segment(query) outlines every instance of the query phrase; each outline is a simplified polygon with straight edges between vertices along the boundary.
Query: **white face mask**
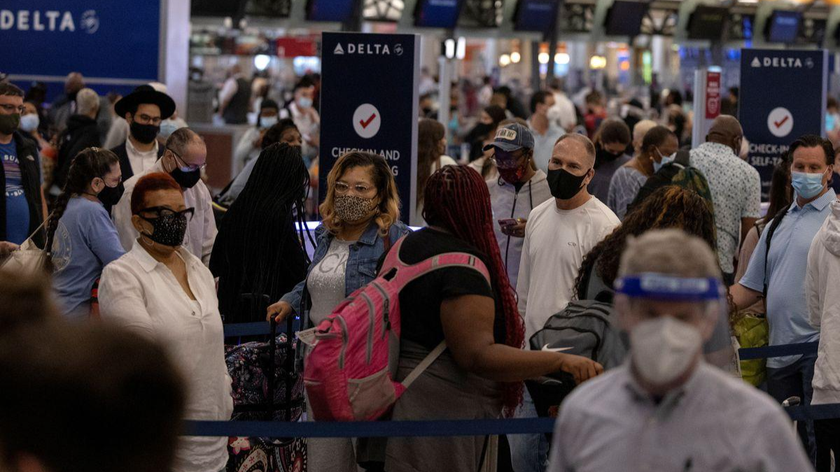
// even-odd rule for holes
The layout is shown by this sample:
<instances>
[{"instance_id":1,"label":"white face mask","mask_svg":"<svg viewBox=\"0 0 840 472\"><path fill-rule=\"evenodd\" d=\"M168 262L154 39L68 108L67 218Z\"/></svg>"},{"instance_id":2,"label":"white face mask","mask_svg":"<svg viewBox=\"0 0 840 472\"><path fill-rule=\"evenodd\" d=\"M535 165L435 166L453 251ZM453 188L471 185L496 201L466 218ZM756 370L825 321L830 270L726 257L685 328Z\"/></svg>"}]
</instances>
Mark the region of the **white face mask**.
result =
<instances>
[{"instance_id":1,"label":"white face mask","mask_svg":"<svg viewBox=\"0 0 840 472\"><path fill-rule=\"evenodd\" d=\"M669 316L662 316L657 318L645 321L637 325L630 334L631 350L631 359L636 372L646 381L656 386L666 385L672 382L688 371L702 347L702 338L698 328Z\"/></svg>"}]
</instances>

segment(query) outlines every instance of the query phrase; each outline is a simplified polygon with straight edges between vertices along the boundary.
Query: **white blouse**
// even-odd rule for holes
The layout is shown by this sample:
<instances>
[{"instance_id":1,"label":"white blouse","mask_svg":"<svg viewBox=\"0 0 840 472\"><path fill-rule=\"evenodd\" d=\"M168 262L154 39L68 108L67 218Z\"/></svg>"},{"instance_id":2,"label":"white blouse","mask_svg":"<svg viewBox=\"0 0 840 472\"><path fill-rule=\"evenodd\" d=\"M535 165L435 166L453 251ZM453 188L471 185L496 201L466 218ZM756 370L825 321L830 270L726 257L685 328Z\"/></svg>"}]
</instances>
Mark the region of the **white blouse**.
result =
<instances>
[{"instance_id":1,"label":"white blouse","mask_svg":"<svg viewBox=\"0 0 840 472\"><path fill-rule=\"evenodd\" d=\"M185 261L189 285L197 300L191 301L168 267L154 259L136 240L130 252L105 267L102 274L99 290L99 297L101 318L107 322L113 322L160 342L166 349L186 380L188 390L185 417L190 420L229 420L233 409L231 387L224 356L224 335L213 276L197 257L182 248L178 248L178 255ZM227 461L227 438L203 437L183 437L176 455L175 472L205 472L223 470Z\"/></svg>"}]
</instances>

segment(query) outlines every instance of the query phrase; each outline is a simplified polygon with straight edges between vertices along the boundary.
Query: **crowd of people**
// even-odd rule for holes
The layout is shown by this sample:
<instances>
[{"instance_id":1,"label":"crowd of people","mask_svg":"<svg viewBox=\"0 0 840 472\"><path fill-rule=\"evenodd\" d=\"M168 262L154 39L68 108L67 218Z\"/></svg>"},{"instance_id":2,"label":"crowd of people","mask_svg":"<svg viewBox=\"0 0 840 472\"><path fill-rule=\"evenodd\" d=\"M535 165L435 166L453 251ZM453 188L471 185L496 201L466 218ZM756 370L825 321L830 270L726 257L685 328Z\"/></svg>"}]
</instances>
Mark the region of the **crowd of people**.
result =
<instances>
[{"instance_id":1,"label":"crowd of people","mask_svg":"<svg viewBox=\"0 0 840 472\"><path fill-rule=\"evenodd\" d=\"M412 280L400 290L401 336L394 378L401 382L444 342L446 349L395 403L391 420L530 418L539 416L536 394L522 382L564 372L579 385L561 402L554 434L443 438L310 438L308 442L308 471L549 471L658 470L831 471L833 455L840 454L840 420L799 421L797 440L780 404L797 396L803 405L840 403L838 312L829 284L840 272L840 205L833 189L835 146L817 135L800 136L780 158L772 181L770 208L762 211L760 173L740 157L745 137L737 118L724 114L713 121L704 143L692 148L684 139L691 119L673 112L673 96L658 119L636 101L626 116L609 115L603 94L590 90L577 105L556 82L532 95L527 109L506 87L477 86L473 126L437 122L427 105L418 123L417 206L409 228L391 168L382 156L356 151L342 155L329 171L318 212L321 224L310 233L306 223L317 161L317 88L307 79L300 81L288 105L261 96L257 121L237 145L234 161L241 170L226 189L210 189L202 178L208 146L181 118L161 84L144 85L110 104L71 73L64 98L46 111L13 84L0 82L0 141L5 189L0 207L0 257L14 259L27 239L46 250L49 278L16 280L15 274L0 272L0 384L20 387L0 390L0 470L43 471L110 470L115 459L127 470L221 471L229 464L228 438L183 436L175 448L178 419L229 421L234 406L229 369L225 362L223 324L299 318L301 331L324 324L349 295L374 281L388 252L397 247L400 261L412 265L456 251L480 259L490 277L464 267L447 267ZM610 313L629 348L624 364L606 369L595 356L528 342L574 302L596 302ZM737 360L737 349L755 340L741 333L746 320L765 329L767 346L819 341L819 353L771 358L759 367ZM233 124L249 107L250 84L236 70L221 90L219 114ZM94 436L106 442L109 451L90 452L82 441ZM296 363L304 365L311 350L298 342ZM101 146L115 133L124 139L109 148ZM453 144L469 148L460 156L449 157ZM76 435L76 422L92 428ZM48 434L34 425L57 425ZM39 125L49 115L49 132Z\"/></svg>"}]
</instances>

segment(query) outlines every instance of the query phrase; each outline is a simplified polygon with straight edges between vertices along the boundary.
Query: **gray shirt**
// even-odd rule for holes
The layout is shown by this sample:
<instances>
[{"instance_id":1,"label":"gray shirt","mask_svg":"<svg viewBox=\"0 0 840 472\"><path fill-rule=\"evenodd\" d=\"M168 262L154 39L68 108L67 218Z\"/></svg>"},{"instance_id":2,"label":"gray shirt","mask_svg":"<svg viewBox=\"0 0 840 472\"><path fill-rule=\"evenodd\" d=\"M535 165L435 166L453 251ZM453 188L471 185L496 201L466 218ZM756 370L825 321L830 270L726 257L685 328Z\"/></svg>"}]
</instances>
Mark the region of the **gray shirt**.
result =
<instances>
[{"instance_id":1,"label":"gray shirt","mask_svg":"<svg viewBox=\"0 0 840 472\"><path fill-rule=\"evenodd\" d=\"M331 243L328 252L320 262L311 270L307 280L307 288L311 296L312 304L310 315L310 319L313 326L317 325L332 314L333 309L345 299L345 279L346 267L350 251L350 247L356 241L344 241L334 238Z\"/></svg>"},{"instance_id":2,"label":"gray shirt","mask_svg":"<svg viewBox=\"0 0 840 472\"><path fill-rule=\"evenodd\" d=\"M573 392L563 403L555 429L548 472L657 471L776 472L805 472L814 470L793 432L791 422L779 406L766 394L716 368L702 363L684 386L670 393L657 404L633 379L627 364L587 382Z\"/></svg>"},{"instance_id":3,"label":"gray shirt","mask_svg":"<svg viewBox=\"0 0 840 472\"><path fill-rule=\"evenodd\" d=\"M548 172L548 164L551 158L554 146L557 140L565 134L564 131L551 123L545 134L538 133L531 125L529 120L528 125L534 137L534 160L538 169L544 172Z\"/></svg>"}]
</instances>

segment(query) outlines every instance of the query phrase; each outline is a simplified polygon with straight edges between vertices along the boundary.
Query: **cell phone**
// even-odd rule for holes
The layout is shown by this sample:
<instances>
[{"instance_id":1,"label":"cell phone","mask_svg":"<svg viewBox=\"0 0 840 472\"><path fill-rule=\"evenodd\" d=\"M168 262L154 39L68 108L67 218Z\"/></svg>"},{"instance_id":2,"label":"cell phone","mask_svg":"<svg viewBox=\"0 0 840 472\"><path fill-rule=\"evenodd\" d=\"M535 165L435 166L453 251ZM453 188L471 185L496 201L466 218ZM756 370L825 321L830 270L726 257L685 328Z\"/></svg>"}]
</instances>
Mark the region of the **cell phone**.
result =
<instances>
[{"instance_id":1,"label":"cell phone","mask_svg":"<svg viewBox=\"0 0 840 472\"><path fill-rule=\"evenodd\" d=\"M513 226L518 224L518 223L517 219L513 219L511 218L509 219L502 219L498 220L499 225L503 227L506 226Z\"/></svg>"}]
</instances>

